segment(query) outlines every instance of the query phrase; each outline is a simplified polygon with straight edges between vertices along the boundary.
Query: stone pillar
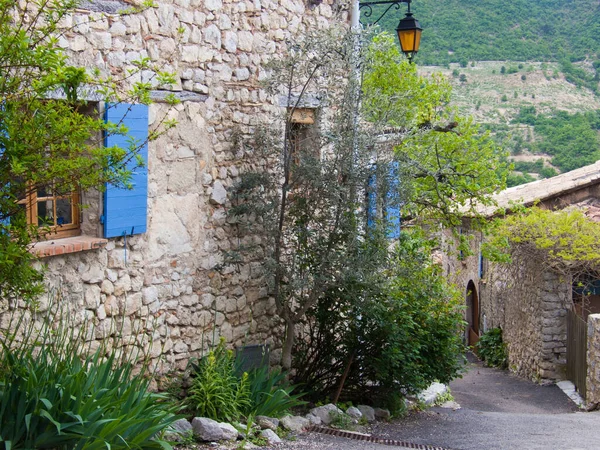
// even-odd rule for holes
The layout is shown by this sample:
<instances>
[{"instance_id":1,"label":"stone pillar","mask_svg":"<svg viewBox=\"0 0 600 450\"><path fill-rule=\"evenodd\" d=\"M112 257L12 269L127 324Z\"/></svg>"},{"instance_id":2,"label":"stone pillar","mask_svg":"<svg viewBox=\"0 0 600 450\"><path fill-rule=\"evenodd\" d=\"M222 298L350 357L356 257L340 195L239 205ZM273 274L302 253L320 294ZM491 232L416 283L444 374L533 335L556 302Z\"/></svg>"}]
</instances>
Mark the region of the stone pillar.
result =
<instances>
[{"instance_id":1,"label":"stone pillar","mask_svg":"<svg viewBox=\"0 0 600 450\"><path fill-rule=\"evenodd\" d=\"M596 409L600 404L600 314L592 314L588 316L587 347L587 368L586 391L586 404L588 409Z\"/></svg>"}]
</instances>

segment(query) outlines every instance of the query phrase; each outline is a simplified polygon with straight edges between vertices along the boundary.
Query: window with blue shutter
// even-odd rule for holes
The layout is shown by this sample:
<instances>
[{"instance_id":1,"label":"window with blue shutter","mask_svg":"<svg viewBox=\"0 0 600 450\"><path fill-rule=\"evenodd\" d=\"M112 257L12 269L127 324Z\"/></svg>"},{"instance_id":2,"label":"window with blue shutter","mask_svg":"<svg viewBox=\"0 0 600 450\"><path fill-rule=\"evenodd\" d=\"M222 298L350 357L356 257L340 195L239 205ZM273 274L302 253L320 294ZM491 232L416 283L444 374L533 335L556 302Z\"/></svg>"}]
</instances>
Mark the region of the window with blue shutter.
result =
<instances>
[{"instance_id":1,"label":"window with blue shutter","mask_svg":"<svg viewBox=\"0 0 600 450\"><path fill-rule=\"evenodd\" d=\"M144 167L138 167L136 158L131 158L128 168L133 172L130 181L131 189L108 185L104 194L104 208L103 215L104 237L108 238L145 233L147 228L147 205L148 171L147 167L148 155L148 106L140 104L135 105L123 103L117 104L107 104L105 111L105 121L118 125L122 124L127 127L128 133L124 135L116 134L106 134L105 139L105 146L109 147L118 146L126 150L131 148L132 141L135 147L139 147L138 153L144 161Z\"/></svg>"},{"instance_id":2,"label":"window with blue shutter","mask_svg":"<svg viewBox=\"0 0 600 450\"><path fill-rule=\"evenodd\" d=\"M367 186L367 204L366 208L367 216L367 226L369 230L375 227L377 216L377 194L376 177L376 173L369 176Z\"/></svg>"},{"instance_id":3,"label":"window with blue shutter","mask_svg":"<svg viewBox=\"0 0 600 450\"><path fill-rule=\"evenodd\" d=\"M479 252L479 258L478 262L479 268L479 277L482 278L483 278L485 274L484 265L484 260L483 255L481 249Z\"/></svg>"},{"instance_id":4,"label":"window with blue shutter","mask_svg":"<svg viewBox=\"0 0 600 450\"><path fill-rule=\"evenodd\" d=\"M3 120L0 124L0 136L3 138L8 138L8 135L5 123ZM10 217L0 217L0 225L7 227L10 225ZM7 139L3 139L0 142L0 159L3 157L5 149L4 143ZM9 192L9 183L5 186L4 186L2 195L6 196L5 199L8 199ZM4 112L5 105L2 101L0 104L0 111ZM9 203L6 201L2 201L3 205Z\"/></svg>"},{"instance_id":5,"label":"window with blue shutter","mask_svg":"<svg viewBox=\"0 0 600 450\"><path fill-rule=\"evenodd\" d=\"M378 184L375 172L368 178L367 195L367 228L374 228L377 218L377 202L381 197L381 205L385 220L387 238L391 239L395 239L399 238L401 230L400 207L398 188L399 186L399 162L393 161L387 165L388 174L384 182Z\"/></svg>"},{"instance_id":6,"label":"window with blue shutter","mask_svg":"<svg viewBox=\"0 0 600 450\"><path fill-rule=\"evenodd\" d=\"M387 237L390 239L397 239L400 237L401 225L400 214L399 187L399 161L392 161L388 167L388 185L386 194L385 211L385 215L387 227Z\"/></svg>"}]
</instances>

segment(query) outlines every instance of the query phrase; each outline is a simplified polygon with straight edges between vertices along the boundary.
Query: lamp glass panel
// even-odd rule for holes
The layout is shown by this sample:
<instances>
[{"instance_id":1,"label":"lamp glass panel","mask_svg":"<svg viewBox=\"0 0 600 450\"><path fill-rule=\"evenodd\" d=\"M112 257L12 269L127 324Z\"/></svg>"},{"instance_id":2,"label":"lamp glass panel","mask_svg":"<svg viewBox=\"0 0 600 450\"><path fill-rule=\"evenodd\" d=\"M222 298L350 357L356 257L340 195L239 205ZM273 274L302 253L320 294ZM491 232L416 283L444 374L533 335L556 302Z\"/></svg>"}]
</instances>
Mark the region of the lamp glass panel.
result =
<instances>
[{"instance_id":1,"label":"lamp glass panel","mask_svg":"<svg viewBox=\"0 0 600 450\"><path fill-rule=\"evenodd\" d=\"M422 31L423 30L417 29L415 33L415 41L414 50L413 50L415 53L418 52L420 45L420 43Z\"/></svg>"},{"instance_id":2,"label":"lamp glass panel","mask_svg":"<svg viewBox=\"0 0 600 450\"><path fill-rule=\"evenodd\" d=\"M415 48L416 40L417 40L416 35L416 30L403 30L398 32L398 36L400 41L401 48L404 53L411 53L415 51L419 47ZM420 39L420 32L419 35L419 41Z\"/></svg>"}]
</instances>

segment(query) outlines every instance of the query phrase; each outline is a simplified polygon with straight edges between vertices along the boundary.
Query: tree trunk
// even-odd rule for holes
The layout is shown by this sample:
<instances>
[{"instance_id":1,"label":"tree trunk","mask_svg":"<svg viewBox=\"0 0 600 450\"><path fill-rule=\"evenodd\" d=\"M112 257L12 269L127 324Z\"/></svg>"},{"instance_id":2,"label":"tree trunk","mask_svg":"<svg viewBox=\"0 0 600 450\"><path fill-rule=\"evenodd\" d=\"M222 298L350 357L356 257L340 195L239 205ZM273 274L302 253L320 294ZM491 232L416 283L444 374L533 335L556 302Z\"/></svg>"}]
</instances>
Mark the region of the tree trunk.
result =
<instances>
[{"instance_id":1,"label":"tree trunk","mask_svg":"<svg viewBox=\"0 0 600 450\"><path fill-rule=\"evenodd\" d=\"M285 337L283 346L282 350L281 363L283 370L288 371L291 369L292 363L292 350L294 345L295 333L295 323L291 320L286 320L286 326Z\"/></svg>"}]
</instances>

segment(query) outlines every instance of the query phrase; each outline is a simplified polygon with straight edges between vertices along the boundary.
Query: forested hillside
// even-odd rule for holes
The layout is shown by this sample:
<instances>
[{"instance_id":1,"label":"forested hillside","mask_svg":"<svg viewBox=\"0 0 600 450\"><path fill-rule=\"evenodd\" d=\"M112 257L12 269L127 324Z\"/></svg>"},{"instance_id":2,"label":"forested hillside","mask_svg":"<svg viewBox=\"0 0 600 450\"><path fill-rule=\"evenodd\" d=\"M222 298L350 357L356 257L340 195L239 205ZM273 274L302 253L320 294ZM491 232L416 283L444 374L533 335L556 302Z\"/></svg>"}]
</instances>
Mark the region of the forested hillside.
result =
<instances>
[{"instance_id":1,"label":"forested hillside","mask_svg":"<svg viewBox=\"0 0 600 450\"><path fill-rule=\"evenodd\" d=\"M413 0L412 9L424 29L421 50L418 57L420 64L433 65L443 65L450 62L503 60L520 61L558 61L565 59L576 61L588 58L594 61L600 60L600 0ZM383 28L393 32L401 15L392 11L381 21Z\"/></svg>"},{"instance_id":2,"label":"forested hillside","mask_svg":"<svg viewBox=\"0 0 600 450\"><path fill-rule=\"evenodd\" d=\"M600 158L600 0L412 0L412 10L424 29L420 50L416 60L423 73L442 72L454 82L453 101L463 113L471 114L494 135L498 143L510 152L515 171L511 175L508 185L515 185L541 178L545 178L595 162ZM405 4L398 12L391 10L381 22L383 28L392 33L406 8Z\"/></svg>"}]
</instances>

